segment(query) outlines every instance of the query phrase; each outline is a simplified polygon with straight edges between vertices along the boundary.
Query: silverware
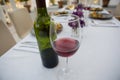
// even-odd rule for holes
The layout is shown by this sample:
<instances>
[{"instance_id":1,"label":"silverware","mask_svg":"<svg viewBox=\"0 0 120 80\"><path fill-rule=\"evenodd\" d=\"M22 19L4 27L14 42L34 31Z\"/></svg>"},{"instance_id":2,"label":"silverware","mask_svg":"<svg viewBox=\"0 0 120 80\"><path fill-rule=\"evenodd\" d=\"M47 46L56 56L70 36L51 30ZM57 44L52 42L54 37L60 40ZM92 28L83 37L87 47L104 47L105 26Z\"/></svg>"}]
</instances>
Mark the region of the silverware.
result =
<instances>
[{"instance_id":1,"label":"silverware","mask_svg":"<svg viewBox=\"0 0 120 80\"><path fill-rule=\"evenodd\" d=\"M34 51L30 50L20 49L14 48L13 50L25 52L34 53L40 53L38 51Z\"/></svg>"},{"instance_id":2,"label":"silverware","mask_svg":"<svg viewBox=\"0 0 120 80\"><path fill-rule=\"evenodd\" d=\"M29 45L38 46L37 43L38 42L33 42L28 41L20 43L22 44Z\"/></svg>"},{"instance_id":3,"label":"silverware","mask_svg":"<svg viewBox=\"0 0 120 80\"><path fill-rule=\"evenodd\" d=\"M38 49L38 47L36 46L31 46L23 45L18 46L21 47L32 48Z\"/></svg>"},{"instance_id":4,"label":"silverware","mask_svg":"<svg viewBox=\"0 0 120 80\"><path fill-rule=\"evenodd\" d=\"M13 50L25 52L34 53L39 53L38 46L37 47L37 42L25 41L27 42L20 42L22 43L15 48ZM34 49L36 50L31 50ZM25 48L26 48L26 49L25 50Z\"/></svg>"},{"instance_id":5,"label":"silverware","mask_svg":"<svg viewBox=\"0 0 120 80\"><path fill-rule=\"evenodd\" d=\"M37 42L27 41L21 43L28 43L37 44Z\"/></svg>"}]
</instances>

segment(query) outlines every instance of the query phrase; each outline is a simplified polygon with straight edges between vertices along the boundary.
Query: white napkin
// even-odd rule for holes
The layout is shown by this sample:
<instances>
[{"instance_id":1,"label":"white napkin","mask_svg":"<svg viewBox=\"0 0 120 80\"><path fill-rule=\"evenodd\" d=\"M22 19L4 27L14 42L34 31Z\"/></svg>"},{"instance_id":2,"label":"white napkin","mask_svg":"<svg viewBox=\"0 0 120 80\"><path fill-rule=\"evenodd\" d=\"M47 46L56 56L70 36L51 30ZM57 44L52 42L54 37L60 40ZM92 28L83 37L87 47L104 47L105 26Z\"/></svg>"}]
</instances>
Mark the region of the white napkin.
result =
<instances>
[{"instance_id":1,"label":"white napkin","mask_svg":"<svg viewBox=\"0 0 120 80\"><path fill-rule=\"evenodd\" d=\"M105 27L116 27L120 26L120 24L114 20L91 20L90 23L92 26L96 26Z\"/></svg>"},{"instance_id":2,"label":"white napkin","mask_svg":"<svg viewBox=\"0 0 120 80\"><path fill-rule=\"evenodd\" d=\"M22 42L14 48L14 50L26 52L31 53L39 53L39 51L38 47L37 42L29 42L25 41L27 42Z\"/></svg>"}]
</instances>

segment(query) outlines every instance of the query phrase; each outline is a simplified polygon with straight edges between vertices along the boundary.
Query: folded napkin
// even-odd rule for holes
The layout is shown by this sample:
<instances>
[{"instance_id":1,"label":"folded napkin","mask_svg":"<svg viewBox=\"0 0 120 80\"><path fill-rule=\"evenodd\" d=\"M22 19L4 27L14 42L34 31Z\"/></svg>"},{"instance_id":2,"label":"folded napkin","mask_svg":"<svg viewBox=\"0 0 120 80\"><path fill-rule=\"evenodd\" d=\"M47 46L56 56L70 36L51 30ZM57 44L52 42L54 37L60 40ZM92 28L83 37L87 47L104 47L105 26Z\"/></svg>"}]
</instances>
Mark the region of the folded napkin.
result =
<instances>
[{"instance_id":1,"label":"folded napkin","mask_svg":"<svg viewBox=\"0 0 120 80\"><path fill-rule=\"evenodd\" d=\"M27 42L22 42L14 48L14 50L26 52L31 53L39 53L39 51L38 47L37 42L33 42L25 41Z\"/></svg>"},{"instance_id":2,"label":"folded napkin","mask_svg":"<svg viewBox=\"0 0 120 80\"><path fill-rule=\"evenodd\" d=\"M120 26L120 23L119 23L114 20L92 20L91 19L90 24L94 26L105 27L116 27Z\"/></svg>"}]
</instances>

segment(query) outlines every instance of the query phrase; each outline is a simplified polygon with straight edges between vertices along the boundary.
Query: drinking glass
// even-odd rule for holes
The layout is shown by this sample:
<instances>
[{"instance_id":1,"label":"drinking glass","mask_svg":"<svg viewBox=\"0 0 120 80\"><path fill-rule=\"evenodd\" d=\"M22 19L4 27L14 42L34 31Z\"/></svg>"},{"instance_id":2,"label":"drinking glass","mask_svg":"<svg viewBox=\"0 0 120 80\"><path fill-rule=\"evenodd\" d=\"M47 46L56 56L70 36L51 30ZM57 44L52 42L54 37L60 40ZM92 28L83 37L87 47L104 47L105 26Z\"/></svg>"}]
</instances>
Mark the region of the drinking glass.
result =
<instances>
[{"instance_id":1,"label":"drinking glass","mask_svg":"<svg viewBox=\"0 0 120 80\"><path fill-rule=\"evenodd\" d=\"M74 79L71 77L75 74L72 74L72 72L68 65L68 57L70 57L75 54L78 49L79 49L81 41L81 30L79 18L78 16L71 14L66 14L62 15L55 16L51 19L50 32L50 41L53 48L59 56L66 58L66 66L58 71L58 79L61 80L70 80Z\"/></svg>"}]
</instances>

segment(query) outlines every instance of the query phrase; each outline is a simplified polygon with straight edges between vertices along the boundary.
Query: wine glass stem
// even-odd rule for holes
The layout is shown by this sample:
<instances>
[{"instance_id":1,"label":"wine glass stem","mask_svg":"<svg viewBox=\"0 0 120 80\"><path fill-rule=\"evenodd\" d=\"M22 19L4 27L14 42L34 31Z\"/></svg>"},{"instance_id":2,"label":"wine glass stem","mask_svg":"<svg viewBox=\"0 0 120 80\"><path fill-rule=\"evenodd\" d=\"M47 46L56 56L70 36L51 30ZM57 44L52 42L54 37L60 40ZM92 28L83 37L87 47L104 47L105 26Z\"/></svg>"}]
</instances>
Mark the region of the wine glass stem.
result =
<instances>
[{"instance_id":1,"label":"wine glass stem","mask_svg":"<svg viewBox=\"0 0 120 80\"><path fill-rule=\"evenodd\" d=\"M64 71L66 75L69 71L68 62L68 56L66 59L65 70Z\"/></svg>"}]
</instances>

